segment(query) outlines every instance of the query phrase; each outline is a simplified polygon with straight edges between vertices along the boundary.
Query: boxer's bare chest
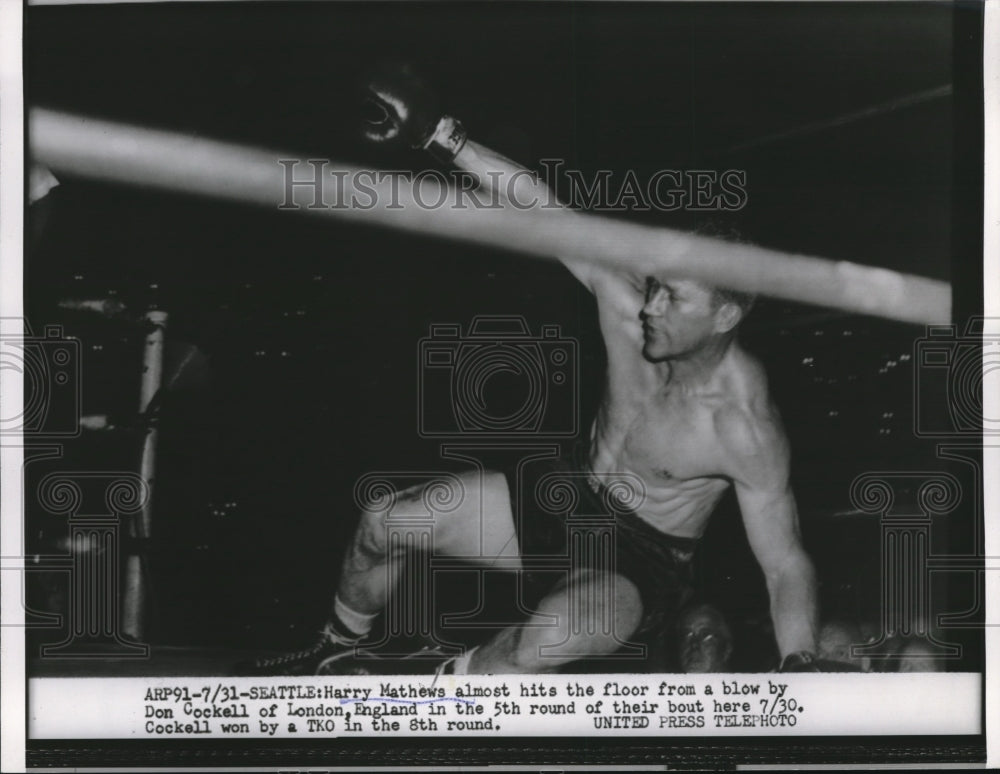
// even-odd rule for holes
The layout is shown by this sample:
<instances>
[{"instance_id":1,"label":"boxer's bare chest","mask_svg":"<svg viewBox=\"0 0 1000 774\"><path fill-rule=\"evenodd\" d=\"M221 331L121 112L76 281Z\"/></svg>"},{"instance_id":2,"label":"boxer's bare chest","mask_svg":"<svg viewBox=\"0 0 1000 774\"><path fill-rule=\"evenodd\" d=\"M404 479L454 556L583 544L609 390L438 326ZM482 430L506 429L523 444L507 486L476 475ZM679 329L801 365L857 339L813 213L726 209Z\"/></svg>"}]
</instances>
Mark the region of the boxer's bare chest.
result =
<instances>
[{"instance_id":1,"label":"boxer's bare chest","mask_svg":"<svg viewBox=\"0 0 1000 774\"><path fill-rule=\"evenodd\" d=\"M724 472L723 454L714 424L713 413L709 408L676 395L633 396L628 400L610 390L594 425L591 463L596 473L613 478L624 473L638 476L643 482L645 491L642 505L636 509L637 514L664 532L680 536L697 537L702 533L715 506L730 483Z\"/></svg>"},{"instance_id":2,"label":"boxer's bare chest","mask_svg":"<svg viewBox=\"0 0 1000 774\"><path fill-rule=\"evenodd\" d=\"M624 469L635 473L654 484L676 484L697 479L725 476L725 455L716 427L717 400L684 396L679 390L662 389L651 394L626 385L609 389L598 418L599 430L594 440L603 445L600 455L608 461L613 460Z\"/></svg>"}]
</instances>

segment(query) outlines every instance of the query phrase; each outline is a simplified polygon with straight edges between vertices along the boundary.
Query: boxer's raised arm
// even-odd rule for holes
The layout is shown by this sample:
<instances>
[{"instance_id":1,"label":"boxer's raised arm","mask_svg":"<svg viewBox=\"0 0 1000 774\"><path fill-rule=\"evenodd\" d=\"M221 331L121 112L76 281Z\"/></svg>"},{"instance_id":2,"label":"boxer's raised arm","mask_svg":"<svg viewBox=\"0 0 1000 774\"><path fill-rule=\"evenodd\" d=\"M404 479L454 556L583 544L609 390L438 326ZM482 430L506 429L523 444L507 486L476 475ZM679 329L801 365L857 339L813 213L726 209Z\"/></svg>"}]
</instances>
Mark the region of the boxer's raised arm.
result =
<instances>
[{"instance_id":1,"label":"boxer's raised arm","mask_svg":"<svg viewBox=\"0 0 1000 774\"><path fill-rule=\"evenodd\" d=\"M554 193L536 172L528 170L500 154L469 139L463 145L454 158L452 164L473 176L479 187L489 193L492 200L499 200L503 205L517 208L542 207L561 212L566 219L566 229L574 228L574 220L581 215L570 209L557 200ZM560 256L560 261L592 292L595 268L594 264L567 256Z\"/></svg>"},{"instance_id":2,"label":"boxer's raised arm","mask_svg":"<svg viewBox=\"0 0 1000 774\"><path fill-rule=\"evenodd\" d=\"M567 229L572 229L579 214L559 203L553 193L536 172L530 171L482 145L468 140L462 124L442 111L434 91L408 65L386 64L369 74L364 85L366 110L363 133L371 142L402 142L413 148L426 150L440 161L452 164L471 175L477 188L484 190L488 195L472 202L461 200L468 206L498 206L519 208L546 207L565 216ZM560 259L583 284L593 291L594 264L563 255Z\"/></svg>"}]
</instances>

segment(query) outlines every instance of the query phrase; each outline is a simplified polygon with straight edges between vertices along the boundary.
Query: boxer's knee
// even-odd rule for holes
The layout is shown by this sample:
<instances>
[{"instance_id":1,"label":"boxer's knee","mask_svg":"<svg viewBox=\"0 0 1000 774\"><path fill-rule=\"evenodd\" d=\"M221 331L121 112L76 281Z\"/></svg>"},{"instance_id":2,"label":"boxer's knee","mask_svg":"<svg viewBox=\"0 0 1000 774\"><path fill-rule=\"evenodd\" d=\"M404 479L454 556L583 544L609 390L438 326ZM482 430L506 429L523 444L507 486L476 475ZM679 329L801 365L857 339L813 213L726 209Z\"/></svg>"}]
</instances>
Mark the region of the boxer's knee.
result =
<instances>
[{"instance_id":1,"label":"boxer's knee","mask_svg":"<svg viewBox=\"0 0 1000 774\"><path fill-rule=\"evenodd\" d=\"M459 476L461 484L461 498L454 501L452 508L434 515L434 549L437 553L468 558L472 562L491 562L498 556L517 556L517 546L509 492L505 475L491 471L469 471Z\"/></svg>"},{"instance_id":2,"label":"boxer's knee","mask_svg":"<svg viewBox=\"0 0 1000 774\"><path fill-rule=\"evenodd\" d=\"M441 492L439 483L415 486L396 492L391 498L363 503L353 542L354 552L373 561L385 560L394 551L404 548L388 538L390 518L420 515L433 523L433 543L435 552L467 556L474 560L482 551L485 558L518 552L507 481L503 473L471 471L460 475L452 490L445 494ZM435 503L444 503L447 507L437 511ZM439 487L432 491L428 487Z\"/></svg>"},{"instance_id":3,"label":"boxer's knee","mask_svg":"<svg viewBox=\"0 0 1000 774\"><path fill-rule=\"evenodd\" d=\"M393 549L394 541L388 540L388 517L407 505L420 499L423 488L418 486L393 492L391 496L365 501L362 505L358 525L354 535L353 544L355 552L374 562L387 558Z\"/></svg>"},{"instance_id":4,"label":"boxer's knee","mask_svg":"<svg viewBox=\"0 0 1000 774\"><path fill-rule=\"evenodd\" d=\"M367 501L362 504L358 526L354 538L355 550L373 561L401 553L407 548L407 541L400 539L393 540L389 538L391 521L396 518L401 524L414 517L433 522L434 535L445 538L452 528L453 520L440 517L428 503L439 501L450 503L463 500L462 491L443 494L439 489L441 485L437 482L432 484L422 484L395 491L389 496ZM407 530L398 530L398 538L405 538ZM439 488L431 492L431 487Z\"/></svg>"},{"instance_id":5,"label":"boxer's knee","mask_svg":"<svg viewBox=\"0 0 1000 774\"><path fill-rule=\"evenodd\" d=\"M609 574L613 592L610 597L612 609L610 617L614 622L614 634L620 638L629 637L638 630L644 613L641 595L636 585L625 577L615 574Z\"/></svg>"},{"instance_id":6,"label":"boxer's knee","mask_svg":"<svg viewBox=\"0 0 1000 774\"><path fill-rule=\"evenodd\" d=\"M351 544L350 559L353 564L363 564L367 566L379 563L387 558L388 544L386 533L384 515L371 511L363 510Z\"/></svg>"}]
</instances>

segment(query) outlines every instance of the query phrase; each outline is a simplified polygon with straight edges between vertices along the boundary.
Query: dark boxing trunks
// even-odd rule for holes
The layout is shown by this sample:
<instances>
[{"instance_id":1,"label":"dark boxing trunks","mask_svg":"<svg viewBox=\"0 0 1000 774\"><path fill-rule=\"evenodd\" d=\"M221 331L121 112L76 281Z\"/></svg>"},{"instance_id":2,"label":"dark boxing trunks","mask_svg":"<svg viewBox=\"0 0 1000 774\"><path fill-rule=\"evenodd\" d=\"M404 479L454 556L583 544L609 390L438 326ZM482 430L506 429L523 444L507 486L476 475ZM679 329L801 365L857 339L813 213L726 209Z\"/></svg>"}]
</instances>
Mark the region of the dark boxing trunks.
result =
<instances>
[{"instance_id":1,"label":"dark boxing trunks","mask_svg":"<svg viewBox=\"0 0 1000 774\"><path fill-rule=\"evenodd\" d=\"M637 502L634 498L615 496L620 489L614 482L603 482L591 472L585 450L579 449L568 459L530 461L507 474L523 565L524 603L532 610L558 584L567 580L570 571L595 570L612 572L631 581L637 587L642 602L643 614L635 636L639 637L661 631L693 594L693 556L697 540L666 535L638 516L627 504Z\"/></svg>"}]
</instances>

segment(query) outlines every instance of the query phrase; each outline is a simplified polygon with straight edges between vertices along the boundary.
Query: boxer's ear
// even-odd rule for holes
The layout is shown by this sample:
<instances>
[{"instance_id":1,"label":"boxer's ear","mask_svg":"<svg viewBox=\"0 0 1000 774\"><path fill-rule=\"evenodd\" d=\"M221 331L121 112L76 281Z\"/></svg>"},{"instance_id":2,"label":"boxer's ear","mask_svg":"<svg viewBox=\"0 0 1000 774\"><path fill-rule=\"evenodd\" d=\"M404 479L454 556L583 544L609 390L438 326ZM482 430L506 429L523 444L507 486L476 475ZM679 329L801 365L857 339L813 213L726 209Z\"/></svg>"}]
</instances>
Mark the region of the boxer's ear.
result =
<instances>
[{"instance_id":1,"label":"boxer's ear","mask_svg":"<svg viewBox=\"0 0 1000 774\"><path fill-rule=\"evenodd\" d=\"M715 313L715 332L721 334L726 333L734 329L739 323L743 316L743 310L736 304L727 300L719 306Z\"/></svg>"}]
</instances>

